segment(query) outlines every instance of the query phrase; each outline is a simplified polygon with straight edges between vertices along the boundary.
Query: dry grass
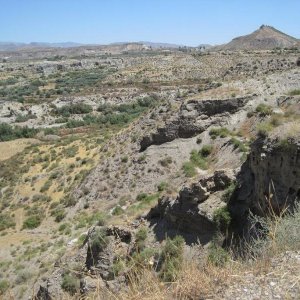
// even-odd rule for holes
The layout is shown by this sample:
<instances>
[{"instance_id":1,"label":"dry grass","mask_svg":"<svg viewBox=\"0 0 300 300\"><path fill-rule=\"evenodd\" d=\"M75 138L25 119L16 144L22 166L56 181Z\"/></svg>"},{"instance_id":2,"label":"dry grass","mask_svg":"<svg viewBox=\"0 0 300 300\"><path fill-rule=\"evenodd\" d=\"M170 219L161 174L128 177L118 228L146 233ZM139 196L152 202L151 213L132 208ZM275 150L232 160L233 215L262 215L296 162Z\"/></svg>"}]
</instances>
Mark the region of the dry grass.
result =
<instances>
[{"instance_id":1,"label":"dry grass","mask_svg":"<svg viewBox=\"0 0 300 300\"><path fill-rule=\"evenodd\" d=\"M185 264L179 275L178 280L172 283L164 283L161 281L153 270L145 269L137 274L129 276L129 282L128 289L115 294L99 286L96 290L88 299L96 299L135 300L148 300L153 299L157 300L168 299L205 299L217 296L227 284L232 272L232 268L220 268L212 265L208 265L202 268L191 262Z\"/></svg>"},{"instance_id":2,"label":"dry grass","mask_svg":"<svg viewBox=\"0 0 300 300\"><path fill-rule=\"evenodd\" d=\"M16 154L22 152L26 147L30 145L39 143L39 140L33 139L18 139L16 140L4 142L0 142L0 161L2 161L10 158Z\"/></svg>"}]
</instances>

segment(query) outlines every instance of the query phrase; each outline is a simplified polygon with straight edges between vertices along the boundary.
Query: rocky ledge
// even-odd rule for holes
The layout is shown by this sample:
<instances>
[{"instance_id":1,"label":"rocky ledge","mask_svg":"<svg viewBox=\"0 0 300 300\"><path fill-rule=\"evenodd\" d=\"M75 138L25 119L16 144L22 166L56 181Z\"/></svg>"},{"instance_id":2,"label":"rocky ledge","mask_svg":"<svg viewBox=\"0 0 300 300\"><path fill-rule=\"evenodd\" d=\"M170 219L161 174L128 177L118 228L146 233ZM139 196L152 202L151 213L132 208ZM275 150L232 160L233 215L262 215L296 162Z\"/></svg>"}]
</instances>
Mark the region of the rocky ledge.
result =
<instances>
[{"instance_id":1,"label":"rocky ledge","mask_svg":"<svg viewBox=\"0 0 300 300\"><path fill-rule=\"evenodd\" d=\"M214 213L217 209L225 206L227 204L221 199L225 189L229 187L233 182L235 178L233 170L218 170L212 175L206 176L188 186L182 188L178 195L175 199L171 197L166 196L160 199L158 205L151 210L147 217L152 224L158 239L163 239L165 235L172 236L179 234L183 236L188 244L197 242L198 240L203 244L208 243L213 237L216 227L213 219Z\"/></svg>"},{"instance_id":2,"label":"rocky ledge","mask_svg":"<svg viewBox=\"0 0 300 300\"><path fill-rule=\"evenodd\" d=\"M182 104L177 115L167 122L164 127L158 128L157 131L148 135L143 137L140 143L140 150L143 151L152 145L158 145L172 141L178 138L190 138L206 130L210 126L215 124L218 125L222 124L224 117L236 112L245 106L254 96L248 96L244 97L239 97L222 100L191 100L186 103Z\"/></svg>"}]
</instances>

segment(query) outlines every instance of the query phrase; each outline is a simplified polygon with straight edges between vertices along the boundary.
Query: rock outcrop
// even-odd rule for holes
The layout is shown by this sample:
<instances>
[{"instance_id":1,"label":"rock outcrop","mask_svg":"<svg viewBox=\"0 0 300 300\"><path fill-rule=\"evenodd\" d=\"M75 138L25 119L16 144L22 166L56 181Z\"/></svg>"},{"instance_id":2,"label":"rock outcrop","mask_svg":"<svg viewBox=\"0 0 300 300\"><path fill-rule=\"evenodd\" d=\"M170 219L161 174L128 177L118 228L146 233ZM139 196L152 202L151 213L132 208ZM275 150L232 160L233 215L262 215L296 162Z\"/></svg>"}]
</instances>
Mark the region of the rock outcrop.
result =
<instances>
[{"instance_id":1,"label":"rock outcrop","mask_svg":"<svg viewBox=\"0 0 300 300\"><path fill-rule=\"evenodd\" d=\"M250 153L247 160L242 166L241 171L237 177L238 187L233 194L229 203L229 209L234 219L237 223L236 229L243 229L247 222L247 218L249 211L257 215L265 216L272 211L278 213L284 209L289 207L291 208L295 202L300 196L300 145L299 140L293 138L289 138L281 140L272 138L265 141L261 138L252 144Z\"/></svg>"},{"instance_id":2,"label":"rock outcrop","mask_svg":"<svg viewBox=\"0 0 300 300\"><path fill-rule=\"evenodd\" d=\"M210 126L214 124L222 124L222 118L226 114L231 114L236 112L240 109L245 106L247 102L253 98L253 96L247 96L245 97L240 97L221 100L191 100L181 106L180 110L177 116L167 122L164 127L158 128L156 132L142 138L140 145L140 150L143 151L151 145L159 145L173 140L179 138L190 138L206 130Z\"/></svg>"},{"instance_id":3,"label":"rock outcrop","mask_svg":"<svg viewBox=\"0 0 300 300\"><path fill-rule=\"evenodd\" d=\"M187 243L191 243L199 241L204 244L210 241L215 231L216 227L213 221L214 211L219 208L225 205L221 196L223 192L235 179L233 170L218 170L212 175L206 176L188 186L182 188L176 199L169 197L163 197L159 202L157 206L150 211L147 218L152 222L154 230L159 240L165 238L166 234L170 236L180 234L184 236Z\"/></svg>"}]
</instances>

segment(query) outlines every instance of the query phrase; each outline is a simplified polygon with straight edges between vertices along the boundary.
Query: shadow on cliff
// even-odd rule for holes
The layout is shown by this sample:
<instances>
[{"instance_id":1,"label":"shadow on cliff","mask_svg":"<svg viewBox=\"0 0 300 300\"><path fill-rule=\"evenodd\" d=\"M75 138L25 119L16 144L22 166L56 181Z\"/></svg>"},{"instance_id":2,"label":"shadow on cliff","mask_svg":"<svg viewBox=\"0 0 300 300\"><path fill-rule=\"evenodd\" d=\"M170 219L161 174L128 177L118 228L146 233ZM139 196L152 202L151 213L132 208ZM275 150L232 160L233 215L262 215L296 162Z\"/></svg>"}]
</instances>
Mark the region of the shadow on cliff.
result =
<instances>
[{"instance_id":1,"label":"shadow on cliff","mask_svg":"<svg viewBox=\"0 0 300 300\"><path fill-rule=\"evenodd\" d=\"M212 240L215 233L215 227L211 224L210 224L204 228L199 229L189 230L189 225L186 224L184 220L179 224L170 223L166 218L155 217L149 219L150 225L155 235L157 240L160 242L164 240L168 237L173 238L178 235L183 237L187 245L200 244L204 245L208 243Z\"/></svg>"}]
</instances>

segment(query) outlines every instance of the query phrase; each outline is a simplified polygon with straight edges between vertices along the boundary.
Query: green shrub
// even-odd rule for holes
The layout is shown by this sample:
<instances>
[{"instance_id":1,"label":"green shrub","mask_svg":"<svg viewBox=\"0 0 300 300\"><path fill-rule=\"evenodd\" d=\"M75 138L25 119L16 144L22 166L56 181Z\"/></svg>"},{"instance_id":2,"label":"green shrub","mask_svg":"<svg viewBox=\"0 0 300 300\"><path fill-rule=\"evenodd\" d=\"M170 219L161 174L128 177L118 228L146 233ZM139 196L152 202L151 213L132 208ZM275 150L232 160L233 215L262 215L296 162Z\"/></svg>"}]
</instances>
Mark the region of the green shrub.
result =
<instances>
[{"instance_id":1,"label":"green shrub","mask_svg":"<svg viewBox=\"0 0 300 300\"><path fill-rule=\"evenodd\" d=\"M68 158L75 157L78 152L79 148L78 146L74 145L69 147L68 147L63 150L62 153L62 154Z\"/></svg>"},{"instance_id":2,"label":"green shrub","mask_svg":"<svg viewBox=\"0 0 300 300\"><path fill-rule=\"evenodd\" d=\"M254 116L254 112L253 111L249 111L248 113L247 111L247 118L250 118Z\"/></svg>"},{"instance_id":3,"label":"green shrub","mask_svg":"<svg viewBox=\"0 0 300 300\"><path fill-rule=\"evenodd\" d=\"M143 154L138 158L138 162L140 163L145 161L147 157L147 156L145 153Z\"/></svg>"},{"instance_id":4,"label":"green shrub","mask_svg":"<svg viewBox=\"0 0 300 300\"><path fill-rule=\"evenodd\" d=\"M285 139L281 139L278 144L278 147L284 150L284 151L288 151L294 148L295 146L294 144L290 142L288 138L283 138Z\"/></svg>"},{"instance_id":5,"label":"green shrub","mask_svg":"<svg viewBox=\"0 0 300 300\"><path fill-rule=\"evenodd\" d=\"M33 194L32 201L35 202L43 202L47 203L51 202L51 197L47 196L48 195L39 194L35 194L34 196Z\"/></svg>"},{"instance_id":6,"label":"green shrub","mask_svg":"<svg viewBox=\"0 0 300 300\"><path fill-rule=\"evenodd\" d=\"M136 241L136 246L138 250L139 251L143 250L145 246L145 242L147 238L148 234L147 228L146 227L142 227L137 231L135 235Z\"/></svg>"},{"instance_id":7,"label":"green shrub","mask_svg":"<svg viewBox=\"0 0 300 300\"><path fill-rule=\"evenodd\" d=\"M226 205L214 211L213 216L213 220L219 230L223 231L227 230L230 224L231 220L230 211L229 213L228 209L227 205Z\"/></svg>"},{"instance_id":8,"label":"green shrub","mask_svg":"<svg viewBox=\"0 0 300 300\"><path fill-rule=\"evenodd\" d=\"M192 150L192 151L190 155L190 160L195 166L200 168L203 169L207 169L207 163L206 158L202 156L201 151L201 149L198 153L196 150Z\"/></svg>"},{"instance_id":9,"label":"green shrub","mask_svg":"<svg viewBox=\"0 0 300 300\"><path fill-rule=\"evenodd\" d=\"M64 205L66 207L70 207L75 206L77 202L76 198L71 195L68 195L61 200L61 201Z\"/></svg>"},{"instance_id":10,"label":"green shrub","mask_svg":"<svg viewBox=\"0 0 300 300\"><path fill-rule=\"evenodd\" d=\"M63 207L59 206L57 207L53 210L51 212L51 216L53 216L55 220L55 222L59 222L63 220L65 218L66 212L65 214L65 209Z\"/></svg>"},{"instance_id":11,"label":"green shrub","mask_svg":"<svg viewBox=\"0 0 300 300\"><path fill-rule=\"evenodd\" d=\"M2 280L0 280L0 296L4 294L5 294L5 293L9 288L10 286L9 281L8 281L4 279Z\"/></svg>"},{"instance_id":12,"label":"green shrub","mask_svg":"<svg viewBox=\"0 0 300 300\"><path fill-rule=\"evenodd\" d=\"M300 95L300 89L295 89L291 91L290 90L289 95L293 96Z\"/></svg>"},{"instance_id":13,"label":"green shrub","mask_svg":"<svg viewBox=\"0 0 300 300\"><path fill-rule=\"evenodd\" d=\"M124 211L122 207L118 205L113 209L112 214L112 215L117 216L118 216L124 213Z\"/></svg>"},{"instance_id":14,"label":"green shrub","mask_svg":"<svg viewBox=\"0 0 300 300\"><path fill-rule=\"evenodd\" d=\"M257 128L258 132L257 132L260 137L265 138L266 138L273 129L273 128L272 124L271 124L267 122L263 122L263 123L258 124Z\"/></svg>"},{"instance_id":15,"label":"green shrub","mask_svg":"<svg viewBox=\"0 0 300 300\"><path fill-rule=\"evenodd\" d=\"M0 213L0 231L2 231L6 229L15 227L16 224L12 216L11 216L7 213Z\"/></svg>"},{"instance_id":16,"label":"green shrub","mask_svg":"<svg viewBox=\"0 0 300 300\"><path fill-rule=\"evenodd\" d=\"M93 218L94 219L97 221L97 225L100 226L104 226L106 222L107 217L106 216L104 213L99 212L98 214L97 212Z\"/></svg>"},{"instance_id":17,"label":"green shrub","mask_svg":"<svg viewBox=\"0 0 300 300\"><path fill-rule=\"evenodd\" d=\"M47 180L43 186L41 187L40 192L43 193L47 191L51 187L52 183L52 181L51 180Z\"/></svg>"},{"instance_id":18,"label":"green shrub","mask_svg":"<svg viewBox=\"0 0 300 300\"><path fill-rule=\"evenodd\" d=\"M128 156L123 156L121 159L122 164L123 163L127 163L128 161Z\"/></svg>"},{"instance_id":19,"label":"green shrub","mask_svg":"<svg viewBox=\"0 0 300 300\"><path fill-rule=\"evenodd\" d=\"M97 228L93 234L92 234L91 238L90 245L93 250L97 250L99 251L107 246L108 242L108 238L107 238L105 229L100 228L102 229Z\"/></svg>"},{"instance_id":20,"label":"green shrub","mask_svg":"<svg viewBox=\"0 0 300 300\"><path fill-rule=\"evenodd\" d=\"M158 198L158 194L149 194L149 195L146 193L139 193L141 194L137 195L136 200L143 203L150 203L154 200L156 200Z\"/></svg>"},{"instance_id":21,"label":"green shrub","mask_svg":"<svg viewBox=\"0 0 300 300\"><path fill-rule=\"evenodd\" d=\"M218 137L224 138L228 136L232 135L232 134L227 128L223 127L219 128L213 128L209 131L209 135L210 135L212 139L216 139Z\"/></svg>"},{"instance_id":22,"label":"green shrub","mask_svg":"<svg viewBox=\"0 0 300 300\"><path fill-rule=\"evenodd\" d=\"M207 159L207 157L211 154L213 147L210 145L204 145L201 150L198 153L196 150L192 150L190 156L190 161L183 164L182 168L186 177L192 177L196 175L197 174L196 169L196 167L206 170L208 166Z\"/></svg>"},{"instance_id":23,"label":"green shrub","mask_svg":"<svg viewBox=\"0 0 300 300\"><path fill-rule=\"evenodd\" d=\"M1 80L0 81L0 86L14 85L14 84L18 82L18 79L14 77L8 77L8 78Z\"/></svg>"},{"instance_id":24,"label":"green shrub","mask_svg":"<svg viewBox=\"0 0 300 300\"><path fill-rule=\"evenodd\" d=\"M269 106L265 104L262 103L260 104L256 107L256 112L260 114L258 115L264 116L271 115L272 113L272 108Z\"/></svg>"},{"instance_id":25,"label":"green shrub","mask_svg":"<svg viewBox=\"0 0 300 300\"><path fill-rule=\"evenodd\" d=\"M162 261L162 267L160 273L161 278L165 281L167 282L171 282L176 280L178 276L180 270L182 266L183 258L184 244L184 240L181 236L177 236L173 239L167 238L165 244L163 248L161 257Z\"/></svg>"},{"instance_id":26,"label":"green shrub","mask_svg":"<svg viewBox=\"0 0 300 300\"><path fill-rule=\"evenodd\" d=\"M148 196L148 194L146 193L141 193L137 195L136 199L137 201L141 201L145 200Z\"/></svg>"},{"instance_id":27,"label":"green shrub","mask_svg":"<svg viewBox=\"0 0 300 300\"><path fill-rule=\"evenodd\" d=\"M7 141L20 138L31 138L35 136L38 131L38 130L33 128L23 127L16 126L14 127L8 124L4 123L0 123L0 142L5 141Z\"/></svg>"},{"instance_id":28,"label":"green shrub","mask_svg":"<svg viewBox=\"0 0 300 300\"><path fill-rule=\"evenodd\" d=\"M202 138L198 137L196 141L197 144L201 144L202 142Z\"/></svg>"},{"instance_id":29,"label":"green shrub","mask_svg":"<svg viewBox=\"0 0 300 300\"><path fill-rule=\"evenodd\" d=\"M78 246L82 246L85 241L87 237L87 235L85 234L81 234L78 239L77 244Z\"/></svg>"},{"instance_id":30,"label":"green shrub","mask_svg":"<svg viewBox=\"0 0 300 300\"><path fill-rule=\"evenodd\" d=\"M296 203L293 208L291 206L289 211L280 215L273 215L266 217L262 217L251 215L250 219L258 232L257 236L248 242L247 247L247 254L251 258L255 257L258 258L266 258L268 259L281 253L288 251L298 251L300 247L300 237L299 233L300 229L300 204ZM259 227L256 225L259 224Z\"/></svg>"},{"instance_id":31,"label":"green shrub","mask_svg":"<svg viewBox=\"0 0 300 300\"><path fill-rule=\"evenodd\" d=\"M122 260L120 259L116 259L118 260L114 261L112 268L112 273L113 271L114 277L115 277L119 275L124 271L126 267L126 263Z\"/></svg>"},{"instance_id":32,"label":"green shrub","mask_svg":"<svg viewBox=\"0 0 300 300\"><path fill-rule=\"evenodd\" d=\"M41 217L37 215L32 215L25 219L25 221L23 223L23 229L33 229L39 227L42 221Z\"/></svg>"},{"instance_id":33,"label":"green shrub","mask_svg":"<svg viewBox=\"0 0 300 300\"><path fill-rule=\"evenodd\" d=\"M72 104L66 105L60 108L55 109L55 113L63 116L66 117L70 116L72 114L86 114L92 112L93 110L91 106L87 104L81 103L75 103L77 104Z\"/></svg>"},{"instance_id":34,"label":"green shrub","mask_svg":"<svg viewBox=\"0 0 300 300\"><path fill-rule=\"evenodd\" d=\"M150 259L153 257L157 255L157 251L155 249L146 247L148 248L145 248L141 251L135 252L132 256L130 261L129 262L129 266L134 273L135 274L139 272L139 271L143 271L146 267L149 267L149 263ZM151 265L150 265L151 268L153 266Z\"/></svg>"},{"instance_id":35,"label":"green shrub","mask_svg":"<svg viewBox=\"0 0 300 300\"><path fill-rule=\"evenodd\" d=\"M167 188L168 184L166 182L162 182L158 184L160 185L157 186L158 191L161 192L165 190Z\"/></svg>"},{"instance_id":36,"label":"green shrub","mask_svg":"<svg viewBox=\"0 0 300 300\"><path fill-rule=\"evenodd\" d=\"M275 114L271 116L271 120L270 121L271 125L275 127L279 126L283 124L283 120L282 116L278 115L279 114Z\"/></svg>"},{"instance_id":37,"label":"green shrub","mask_svg":"<svg viewBox=\"0 0 300 300\"><path fill-rule=\"evenodd\" d=\"M289 212L283 216L283 217L271 220L273 223L269 228L273 228L271 231L275 233L274 235L274 239L272 242L272 235L269 235L269 243L275 243L277 252L292 251L299 251L300 247L300 234L299 236L300 228L300 203L296 203L294 208Z\"/></svg>"},{"instance_id":38,"label":"green shrub","mask_svg":"<svg viewBox=\"0 0 300 300\"><path fill-rule=\"evenodd\" d=\"M236 182L232 182L229 186L229 187L226 188L222 196L222 201L225 201L223 202L228 203L232 195L236 188Z\"/></svg>"},{"instance_id":39,"label":"green shrub","mask_svg":"<svg viewBox=\"0 0 300 300\"><path fill-rule=\"evenodd\" d=\"M234 147L234 149L238 149L241 152L247 152L247 148L244 144L243 142L242 142L238 139L234 137L233 136L230 140L230 142Z\"/></svg>"},{"instance_id":40,"label":"green shrub","mask_svg":"<svg viewBox=\"0 0 300 300\"><path fill-rule=\"evenodd\" d=\"M213 146L211 145L204 145L200 151L199 150L199 154L200 154L204 157L206 157L210 155L213 149Z\"/></svg>"},{"instance_id":41,"label":"green shrub","mask_svg":"<svg viewBox=\"0 0 300 300\"><path fill-rule=\"evenodd\" d=\"M27 270L22 270L17 276L15 282L18 285L24 284L26 282L31 278L32 278L33 274Z\"/></svg>"},{"instance_id":42,"label":"green shrub","mask_svg":"<svg viewBox=\"0 0 300 300\"><path fill-rule=\"evenodd\" d=\"M24 115L17 115L15 121L16 122L18 123L25 122L31 119L35 119L37 117L34 115L29 114L27 115L22 116Z\"/></svg>"},{"instance_id":43,"label":"green shrub","mask_svg":"<svg viewBox=\"0 0 300 300\"><path fill-rule=\"evenodd\" d=\"M182 167L184 173L186 177L193 177L197 174L195 166L192 162L185 162Z\"/></svg>"},{"instance_id":44,"label":"green shrub","mask_svg":"<svg viewBox=\"0 0 300 300\"><path fill-rule=\"evenodd\" d=\"M86 212L82 212L76 216L75 219L77 223L75 228L78 229L78 228L82 228L90 226L94 224L101 226L105 225L107 219L107 215L102 212L98 212L91 214L87 214Z\"/></svg>"},{"instance_id":45,"label":"green shrub","mask_svg":"<svg viewBox=\"0 0 300 300\"><path fill-rule=\"evenodd\" d=\"M71 274L64 274L63 276L63 280L61 285L62 289L66 291L67 292L72 295L76 294L79 290L80 286L80 283L78 278Z\"/></svg>"},{"instance_id":46,"label":"green shrub","mask_svg":"<svg viewBox=\"0 0 300 300\"><path fill-rule=\"evenodd\" d=\"M66 235L70 235L71 233L71 225L68 223L64 223L60 225L58 229L59 232Z\"/></svg>"},{"instance_id":47,"label":"green shrub","mask_svg":"<svg viewBox=\"0 0 300 300\"><path fill-rule=\"evenodd\" d=\"M222 267L229 261L230 257L229 253L224 249L213 241L209 248L208 262L216 266Z\"/></svg>"}]
</instances>

